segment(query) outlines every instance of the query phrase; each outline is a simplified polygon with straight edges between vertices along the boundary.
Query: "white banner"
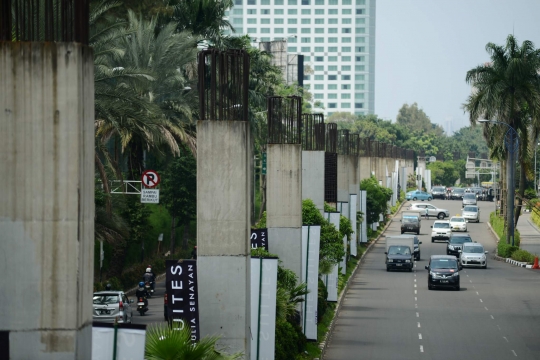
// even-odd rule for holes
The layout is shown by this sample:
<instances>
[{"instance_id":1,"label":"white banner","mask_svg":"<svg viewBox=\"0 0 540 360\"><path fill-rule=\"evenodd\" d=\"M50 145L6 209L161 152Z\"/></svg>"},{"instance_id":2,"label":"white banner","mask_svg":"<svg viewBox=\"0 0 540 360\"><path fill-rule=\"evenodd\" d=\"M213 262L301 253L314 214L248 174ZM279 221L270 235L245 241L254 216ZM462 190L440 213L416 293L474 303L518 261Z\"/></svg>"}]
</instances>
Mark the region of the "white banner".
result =
<instances>
[{"instance_id":1,"label":"white banner","mask_svg":"<svg viewBox=\"0 0 540 360\"><path fill-rule=\"evenodd\" d=\"M338 273L339 271L337 263L333 269L333 271L329 274L324 276L325 285L326 285L328 293L327 301L337 301L338 297ZM329 223L334 225L339 232L340 222L340 213L336 212L329 213L325 211L325 217Z\"/></svg>"},{"instance_id":2,"label":"white banner","mask_svg":"<svg viewBox=\"0 0 540 360\"><path fill-rule=\"evenodd\" d=\"M119 324L117 332L116 349L116 359L121 360L144 360L146 330L145 325ZM108 324L94 323L92 330L92 360L112 359L114 346L114 329L113 324Z\"/></svg>"},{"instance_id":3,"label":"white banner","mask_svg":"<svg viewBox=\"0 0 540 360\"><path fill-rule=\"evenodd\" d=\"M361 190L360 193L360 210L363 214L363 218L360 229L360 242L365 243L368 241L367 234L367 205L366 207L367 201L367 194L366 190Z\"/></svg>"},{"instance_id":4,"label":"white banner","mask_svg":"<svg viewBox=\"0 0 540 360\"><path fill-rule=\"evenodd\" d=\"M320 234L321 226L302 226L302 277L301 281L307 283L307 288L309 292L306 296L305 300L302 304L302 327L305 335L308 340L317 340L317 313L318 291L319 250L320 246Z\"/></svg>"},{"instance_id":5,"label":"white banner","mask_svg":"<svg viewBox=\"0 0 540 360\"><path fill-rule=\"evenodd\" d=\"M349 204L346 202L338 202L337 204L338 210L341 214L341 215L346 217L349 218ZM347 256L347 237L345 236L344 235L343 240L345 254L342 260L341 265L342 269L341 270L341 274L346 274Z\"/></svg>"},{"instance_id":6,"label":"white banner","mask_svg":"<svg viewBox=\"0 0 540 360\"><path fill-rule=\"evenodd\" d=\"M158 204L159 202L159 189L141 189L141 203L151 203Z\"/></svg>"},{"instance_id":7,"label":"white banner","mask_svg":"<svg viewBox=\"0 0 540 360\"><path fill-rule=\"evenodd\" d=\"M357 255L357 210L356 212L357 206L357 194L350 194L350 204L349 208L350 212L349 217L351 223L353 234L351 235L350 248L351 255L356 257Z\"/></svg>"},{"instance_id":8,"label":"white banner","mask_svg":"<svg viewBox=\"0 0 540 360\"><path fill-rule=\"evenodd\" d=\"M275 352L275 332L277 279L278 263L278 258L251 258L251 331L253 335L251 342L251 359L256 360L273 360Z\"/></svg>"}]
</instances>

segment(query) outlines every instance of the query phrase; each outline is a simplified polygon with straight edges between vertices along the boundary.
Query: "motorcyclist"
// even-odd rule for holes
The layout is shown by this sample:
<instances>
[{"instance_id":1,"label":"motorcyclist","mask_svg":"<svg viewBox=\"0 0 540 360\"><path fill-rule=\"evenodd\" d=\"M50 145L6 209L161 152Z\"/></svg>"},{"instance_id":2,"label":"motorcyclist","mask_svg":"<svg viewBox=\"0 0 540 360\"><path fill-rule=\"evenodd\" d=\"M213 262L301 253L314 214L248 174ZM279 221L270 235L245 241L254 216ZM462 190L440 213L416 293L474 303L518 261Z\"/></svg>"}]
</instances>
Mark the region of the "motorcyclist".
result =
<instances>
[{"instance_id":1,"label":"motorcyclist","mask_svg":"<svg viewBox=\"0 0 540 360\"><path fill-rule=\"evenodd\" d=\"M107 291L113 290L112 289L112 285L109 283L107 283L105 289Z\"/></svg>"},{"instance_id":2,"label":"motorcyclist","mask_svg":"<svg viewBox=\"0 0 540 360\"><path fill-rule=\"evenodd\" d=\"M145 287L145 282L141 281L140 283L139 281L139 287L136 291L136 295L137 299L143 298L144 299L145 307L148 308L148 302L147 297L148 299L148 293Z\"/></svg>"},{"instance_id":3,"label":"motorcyclist","mask_svg":"<svg viewBox=\"0 0 540 360\"><path fill-rule=\"evenodd\" d=\"M147 267L146 270L145 274L143 276L143 281L145 282L149 282L151 286L152 290L154 290L155 286L155 276L150 267Z\"/></svg>"}]
</instances>

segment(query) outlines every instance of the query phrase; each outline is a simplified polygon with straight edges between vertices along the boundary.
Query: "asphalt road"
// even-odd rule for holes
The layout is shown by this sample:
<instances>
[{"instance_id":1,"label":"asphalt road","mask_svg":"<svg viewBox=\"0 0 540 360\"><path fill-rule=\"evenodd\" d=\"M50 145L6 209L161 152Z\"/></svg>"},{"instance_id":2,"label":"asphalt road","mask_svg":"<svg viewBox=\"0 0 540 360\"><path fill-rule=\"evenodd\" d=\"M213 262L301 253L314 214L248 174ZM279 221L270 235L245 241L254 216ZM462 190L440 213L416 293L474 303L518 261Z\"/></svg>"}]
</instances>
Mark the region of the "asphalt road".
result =
<instances>
[{"instance_id":1,"label":"asphalt road","mask_svg":"<svg viewBox=\"0 0 540 360\"><path fill-rule=\"evenodd\" d=\"M164 304L165 284L165 280L164 278L159 281L156 284L154 295L148 300L149 306L149 310L142 317L136 310L136 304L135 304L133 315L133 324L144 324L148 325L152 324L165 323L164 312ZM136 303L137 301L133 295Z\"/></svg>"},{"instance_id":2,"label":"asphalt road","mask_svg":"<svg viewBox=\"0 0 540 360\"><path fill-rule=\"evenodd\" d=\"M486 224L494 207L492 202L479 202L481 209L481 223L468 223L468 230L474 240L483 244L490 253L487 269L465 269L460 271L461 291L443 290L427 290L427 272L424 268L431 254L446 254L446 244L442 242L431 243L430 227L435 219L422 220L421 241L421 260L417 262L413 272L386 272L384 261L384 238L380 239L366 257L351 283L333 332L324 359L328 360L365 359L375 360L402 359L453 359L540 359L540 271L520 268L492 259L496 246L495 239ZM460 214L461 201L433 200L433 205L450 210L451 215ZM386 231L386 235L400 234L398 215Z\"/></svg>"}]
</instances>

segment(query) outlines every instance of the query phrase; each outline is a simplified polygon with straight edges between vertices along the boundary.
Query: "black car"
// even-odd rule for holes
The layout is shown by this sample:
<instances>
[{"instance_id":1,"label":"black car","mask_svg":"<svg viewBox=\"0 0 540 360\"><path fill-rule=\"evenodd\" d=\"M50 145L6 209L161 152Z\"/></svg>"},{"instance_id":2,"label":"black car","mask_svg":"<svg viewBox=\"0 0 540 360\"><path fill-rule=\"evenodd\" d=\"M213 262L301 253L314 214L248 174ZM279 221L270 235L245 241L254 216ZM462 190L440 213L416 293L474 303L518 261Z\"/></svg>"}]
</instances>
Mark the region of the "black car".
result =
<instances>
[{"instance_id":1,"label":"black car","mask_svg":"<svg viewBox=\"0 0 540 360\"><path fill-rule=\"evenodd\" d=\"M453 188L453 189L450 194L450 198L453 200L458 200L463 199L463 195L465 194L465 189L463 188Z\"/></svg>"},{"instance_id":2,"label":"black car","mask_svg":"<svg viewBox=\"0 0 540 360\"><path fill-rule=\"evenodd\" d=\"M447 242L447 249L446 251L447 255L452 255L458 257L460 256L460 250L462 249L463 243L470 242L474 242L468 233L452 233L452 234Z\"/></svg>"},{"instance_id":3,"label":"black car","mask_svg":"<svg viewBox=\"0 0 540 360\"><path fill-rule=\"evenodd\" d=\"M436 186L432 188L431 193L433 199L439 198L441 199L445 199L446 197L446 191L445 187L440 186Z\"/></svg>"},{"instance_id":4,"label":"black car","mask_svg":"<svg viewBox=\"0 0 540 360\"><path fill-rule=\"evenodd\" d=\"M403 270L407 270L411 272L414 265L414 258L409 247L410 246L390 245L386 253L386 267L388 272L392 269Z\"/></svg>"},{"instance_id":5,"label":"black car","mask_svg":"<svg viewBox=\"0 0 540 360\"><path fill-rule=\"evenodd\" d=\"M429 262L429 265L424 267L429 271L428 280L428 289L431 290L435 288L452 288L458 291L460 290L460 280L458 262L457 258L453 256L443 255L432 255Z\"/></svg>"}]
</instances>

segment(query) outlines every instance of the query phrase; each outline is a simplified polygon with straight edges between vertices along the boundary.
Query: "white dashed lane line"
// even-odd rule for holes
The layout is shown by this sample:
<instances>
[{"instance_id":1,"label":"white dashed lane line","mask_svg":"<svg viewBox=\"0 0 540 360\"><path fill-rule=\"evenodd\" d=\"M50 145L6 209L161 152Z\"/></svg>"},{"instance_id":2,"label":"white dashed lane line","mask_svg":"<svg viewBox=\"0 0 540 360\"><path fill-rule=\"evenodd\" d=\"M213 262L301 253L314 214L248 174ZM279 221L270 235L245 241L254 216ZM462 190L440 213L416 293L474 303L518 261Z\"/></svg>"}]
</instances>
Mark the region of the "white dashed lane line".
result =
<instances>
[{"instance_id":1,"label":"white dashed lane line","mask_svg":"<svg viewBox=\"0 0 540 360\"><path fill-rule=\"evenodd\" d=\"M423 353L424 351L423 347L424 346L420 345L420 352Z\"/></svg>"},{"instance_id":2,"label":"white dashed lane line","mask_svg":"<svg viewBox=\"0 0 540 360\"><path fill-rule=\"evenodd\" d=\"M422 334L420 333L418 334L419 340L422 340Z\"/></svg>"},{"instance_id":3,"label":"white dashed lane line","mask_svg":"<svg viewBox=\"0 0 540 360\"><path fill-rule=\"evenodd\" d=\"M503 336L503 339L507 340L505 341L509 343L509 339L508 341L507 337Z\"/></svg>"},{"instance_id":4,"label":"white dashed lane line","mask_svg":"<svg viewBox=\"0 0 540 360\"><path fill-rule=\"evenodd\" d=\"M421 328L421 325L419 321L417 324L418 329L419 328Z\"/></svg>"},{"instance_id":5,"label":"white dashed lane line","mask_svg":"<svg viewBox=\"0 0 540 360\"><path fill-rule=\"evenodd\" d=\"M514 350L511 350L515 357L517 357L518 356Z\"/></svg>"},{"instance_id":6,"label":"white dashed lane line","mask_svg":"<svg viewBox=\"0 0 540 360\"><path fill-rule=\"evenodd\" d=\"M419 315L419 312L416 312L416 316L418 319Z\"/></svg>"},{"instance_id":7,"label":"white dashed lane line","mask_svg":"<svg viewBox=\"0 0 540 360\"><path fill-rule=\"evenodd\" d=\"M480 302L484 302L482 301L484 300L480 299L479 298Z\"/></svg>"},{"instance_id":8,"label":"white dashed lane line","mask_svg":"<svg viewBox=\"0 0 540 360\"><path fill-rule=\"evenodd\" d=\"M494 320L494 316L492 315L490 315L493 320Z\"/></svg>"}]
</instances>

